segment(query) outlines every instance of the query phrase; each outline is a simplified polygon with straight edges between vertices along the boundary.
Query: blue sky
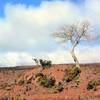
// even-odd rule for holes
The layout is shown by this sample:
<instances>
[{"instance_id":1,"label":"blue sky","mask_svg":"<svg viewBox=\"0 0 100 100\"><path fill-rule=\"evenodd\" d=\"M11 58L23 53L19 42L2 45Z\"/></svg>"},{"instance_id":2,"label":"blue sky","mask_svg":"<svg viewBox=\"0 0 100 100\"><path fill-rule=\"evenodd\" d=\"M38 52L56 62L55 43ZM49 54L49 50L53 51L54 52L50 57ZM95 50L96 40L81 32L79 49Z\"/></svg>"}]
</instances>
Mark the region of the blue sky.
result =
<instances>
[{"instance_id":1,"label":"blue sky","mask_svg":"<svg viewBox=\"0 0 100 100\"><path fill-rule=\"evenodd\" d=\"M51 2L56 0L0 0L0 17L3 17L4 15L4 8L7 3L14 4L24 4L28 6L30 6L30 5L38 7L41 3L41 2L46 1L47 1ZM69 0L72 2L76 4L84 3L85 0ZM62 0L60 1L64 1L66 0ZM61 0L57 0L59 1Z\"/></svg>"},{"instance_id":2,"label":"blue sky","mask_svg":"<svg viewBox=\"0 0 100 100\"><path fill-rule=\"evenodd\" d=\"M42 0L0 0L0 15L1 17L4 16L4 8L7 3L16 4L20 4L18 3L23 4L24 4L28 6L29 5L39 6Z\"/></svg>"},{"instance_id":3,"label":"blue sky","mask_svg":"<svg viewBox=\"0 0 100 100\"><path fill-rule=\"evenodd\" d=\"M1 28L0 35L0 66L10 66L26 64L33 64L32 57L35 58L41 58L50 59L55 63L72 63L73 61L69 52L71 47L67 44L60 45L51 35L51 33L55 32L57 30L62 26L66 24L70 24L75 22L84 20L88 20L91 22L91 26L93 27L92 32L96 34L100 34L99 32L100 30L100 9L99 4L100 6L100 0L0 0L0 30ZM83 43L83 41L76 49L76 53L81 63L88 63L99 62L100 56L97 54L100 54L100 40L93 42L87 42Z\"/></svg>"}]
</instances>

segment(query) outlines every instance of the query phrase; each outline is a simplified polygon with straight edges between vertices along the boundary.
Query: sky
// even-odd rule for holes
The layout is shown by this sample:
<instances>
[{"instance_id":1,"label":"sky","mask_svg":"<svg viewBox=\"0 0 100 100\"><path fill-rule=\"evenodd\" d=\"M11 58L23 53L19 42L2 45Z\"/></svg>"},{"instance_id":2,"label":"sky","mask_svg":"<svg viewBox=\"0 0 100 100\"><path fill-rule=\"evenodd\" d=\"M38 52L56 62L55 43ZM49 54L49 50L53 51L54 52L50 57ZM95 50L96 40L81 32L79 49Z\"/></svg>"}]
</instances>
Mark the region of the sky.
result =
<instances>
[{"instance_id":1,"label":"sky","mask_svg":"<svg viewBox=\"0 0 100 100\"><path fill-rule=\"evenodd\" d=\"M0 0L0 66L10 66L27 65L31 65L35 62L31 59L34 58L40 59L40 58L53 60L51 61L54 63L73 63L73 60L70 53L70 48L69 44L61 44L54 39L51 34L52 33L58 30L62 26L81 21L85 20L89 20L91 24L92 29L91 33L98 34L100 35L100 9L99 4L100 6L100 0ZM100 63L100 55L99 57L100 51L100 40L96 40L98 41L88 41L84 43L82 42L77 47L75 52L78 58L80 63Z\"/></svg>"}]
</instances>

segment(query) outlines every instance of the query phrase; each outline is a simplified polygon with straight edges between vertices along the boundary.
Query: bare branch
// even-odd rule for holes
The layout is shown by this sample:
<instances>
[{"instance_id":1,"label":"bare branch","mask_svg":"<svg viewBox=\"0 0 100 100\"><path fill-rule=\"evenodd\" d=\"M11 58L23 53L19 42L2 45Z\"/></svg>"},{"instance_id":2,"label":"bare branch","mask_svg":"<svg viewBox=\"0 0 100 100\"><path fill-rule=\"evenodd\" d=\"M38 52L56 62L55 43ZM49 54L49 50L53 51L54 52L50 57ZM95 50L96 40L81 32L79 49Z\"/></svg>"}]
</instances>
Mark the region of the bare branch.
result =
<instances>
[{"instance_id":1,"label":"bare branch","mask_svg":"<svg viewBox=\"0 0 100 100\"><path fill-rule=\"evenodd\" d=\"M82 21L84 22L73 24L68 26L64 26L61 30L62 31L60 31L53 33L53 36L60 39L62 43L63 42L67 43L65 42L70 41L72 45L72 48L71 53L74 60L76 64L76 65L80 65L79 64L77 57L75 56L74 49L80 42L81 40L85 40L94 39L100 38L100 36L92 36L94 35L91 36L89 31L90 27L90 23L87 21Z\"/></svg>"}]
</instances>

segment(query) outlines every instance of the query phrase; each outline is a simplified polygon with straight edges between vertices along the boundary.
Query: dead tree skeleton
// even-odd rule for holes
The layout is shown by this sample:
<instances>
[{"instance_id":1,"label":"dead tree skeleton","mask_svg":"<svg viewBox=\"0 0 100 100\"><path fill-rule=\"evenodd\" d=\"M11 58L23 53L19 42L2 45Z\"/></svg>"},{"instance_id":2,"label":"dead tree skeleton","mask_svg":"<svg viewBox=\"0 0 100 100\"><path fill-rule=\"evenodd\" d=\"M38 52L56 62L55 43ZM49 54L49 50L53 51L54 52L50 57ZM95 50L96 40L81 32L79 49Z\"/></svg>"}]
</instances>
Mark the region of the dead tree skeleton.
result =
<instances>
[{"instance_id":1,"label":"dead tree skeleton","mask_svg":"<svg viewBox=\"0 0 100 100\"><path fill-rule=\"evenodd\" d=\"M67 26L64 26L60 31L56 32L53 33L53 36L60 39L61 41L61 42L65 43L69 40L72 45L71 54L75 63L77 67L80 67L79 62L76 56L74 50L75 52L75 48L80 42L80 41L84 39L85 40L87 40L92 39L90 34L88 33L90 33L89 30L90 29L90 25L88 21L85 21L78 23Z\"/></svg>"}]
</instances>

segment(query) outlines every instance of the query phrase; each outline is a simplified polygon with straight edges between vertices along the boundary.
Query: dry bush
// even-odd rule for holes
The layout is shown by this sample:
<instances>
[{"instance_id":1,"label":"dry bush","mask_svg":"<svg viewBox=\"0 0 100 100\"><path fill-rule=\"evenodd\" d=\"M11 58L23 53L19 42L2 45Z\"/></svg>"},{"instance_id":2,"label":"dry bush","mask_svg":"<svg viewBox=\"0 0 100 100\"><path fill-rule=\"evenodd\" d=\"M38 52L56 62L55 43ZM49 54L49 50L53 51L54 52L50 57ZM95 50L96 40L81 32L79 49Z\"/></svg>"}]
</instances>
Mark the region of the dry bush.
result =
<instances>
[{"instance_id":1,"label":"dry bush","mask_svg":"<svg viewBox=\"0 0 100 100\"><path fill-rule=\"evenodd\" d=\"M58 93L62 91L63 91L64 88L62 83L61 82L57 82L59 83L55 84L55 86L53 86L52 91L54 93Z\"/></svg>"},{"instance_id":2,"label":"dry bush","mask_svg":"<svg viewBox=\"0 0 100 100\"><path fill-rule=\"evenodd\" d=\"M76 76L80 74L81 71L79 67L74 67L72 68L71 68L67 70L65 68L65 74L63 80L67 82L69 82L73 80Z\"/></svg>"},{"instance_id":3,"label":"dry bush","mask_svg":"<svg viewBox=\"0 0 100 100\"><path fill-rule=\"evenodd\" d=\"M44 87L50 88L55 85L55 79L53 77L49 77L45 76L43 77L41 77L39 83L40 81L40 85Z\"/></svg>"},{"instance_id":4,"label":"dry bush","mask_svg":"<svg viewBox=\"0 0 100 100\"><path fill-rule=\"evenodd\" d=\"M100 85L100 80L90 80L87 85L87 90L94 89L94 87Z\"/></svg>"}]
</instances>

